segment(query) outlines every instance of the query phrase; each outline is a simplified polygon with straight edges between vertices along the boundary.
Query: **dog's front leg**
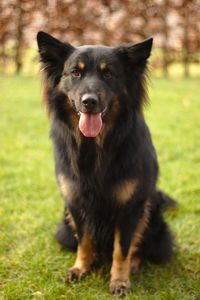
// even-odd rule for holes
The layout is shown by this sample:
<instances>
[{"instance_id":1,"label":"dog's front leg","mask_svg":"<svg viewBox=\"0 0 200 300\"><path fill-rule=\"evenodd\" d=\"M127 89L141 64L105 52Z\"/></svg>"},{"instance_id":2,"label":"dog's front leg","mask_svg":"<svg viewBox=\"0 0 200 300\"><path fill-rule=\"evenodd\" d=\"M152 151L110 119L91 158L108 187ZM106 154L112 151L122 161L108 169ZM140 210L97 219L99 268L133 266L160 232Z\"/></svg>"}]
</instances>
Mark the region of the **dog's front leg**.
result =
<instances>
[{"instance_id":1,"label":"dog's front leg","mask_svg":"<svg viewBox=\"0 0 200 300\"><path fill-rule=\"evenodd\" d=\"M149 213L149 205L147 201L142 208L138 208L138 213L134 209L134 214L129 213L124 215L120 220L115 231L114 243L113 252L113 258L111 270L110 291L113 294L120 296L126 295L130 291L131 287L130 276L131 268L133 263L132 260L138 250L138 246L143 236L144 232L148 225Z\"/></svg>"},{"instance_id":2,"label":"dog's front leg","mask_svg":"<svg viewBox=\"0 0 200 300\"><path fill-rule=\"evenodd\" d=\"M83 233L82 237L79 237L78 243L77 256L74 264L72 268L69 269L68 276L68 281L70 282L74 282L81 279L85 274L89 272L92 264L94 262L95 256L93 249L92 241L89 233L87 229L85 227Z\"/></svg>"},{"instance_id":3,"label":"dog's front leg","mask_svg":"<svg viewBox=\"0 0 200 300\"><path fill-rule=\"evenodd\" d=\"M124 295L128 293L131 287L130 278L131 255L131 251L129 250L127 255L125 257L122 250L120 239L121 241L121 234L119 230L120 229L116 229L114 241L113 259L112 264L111 270L110 291L113 295L114 294L121 296Z\"/></svg>"}]
</instances>

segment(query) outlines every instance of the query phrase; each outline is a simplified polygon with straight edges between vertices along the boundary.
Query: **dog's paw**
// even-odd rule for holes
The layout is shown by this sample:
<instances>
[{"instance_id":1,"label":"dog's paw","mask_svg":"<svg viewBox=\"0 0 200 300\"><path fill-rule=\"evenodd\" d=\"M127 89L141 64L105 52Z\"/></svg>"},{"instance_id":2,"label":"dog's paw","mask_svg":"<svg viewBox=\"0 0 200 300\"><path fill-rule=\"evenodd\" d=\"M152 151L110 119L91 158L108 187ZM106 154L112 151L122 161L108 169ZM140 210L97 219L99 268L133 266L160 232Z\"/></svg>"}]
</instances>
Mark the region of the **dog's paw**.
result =
<instances>
[{"instance_id":1,"label":"dog's paw","mask_svg":"<svg viewBox=\"0 0 200 300\"><path fill-rule=\"evenodd\" d=\"M78 268L73 268L72 266L71 270L70 268L67 275L67 282L72 283L76 282L80 280L85 276L86 272L84 272Z\"/></svg>"},{"instance_id":2,"label":"dog's paw","mask_svg":"<svg viewBox=\"0 0 200 300\"><path fill-rule=\"evenodd\" d=\"M141 259L136 257L134 257L131 262L131 271L134 273L138 271L139 271L141 264Z\"/></svg>"},{"instance_id":3,"label":"dog's paw","mask_svg":"<svg viewBox=\"0 0 200 300\"><path fill-rule=\"evenodd\" d=\"M125 296L130 293L131 289L131 286L129 281L128 281L115 280L110 282L110 293L117 296L121 297Z\"/></svg>"}]
</instances>

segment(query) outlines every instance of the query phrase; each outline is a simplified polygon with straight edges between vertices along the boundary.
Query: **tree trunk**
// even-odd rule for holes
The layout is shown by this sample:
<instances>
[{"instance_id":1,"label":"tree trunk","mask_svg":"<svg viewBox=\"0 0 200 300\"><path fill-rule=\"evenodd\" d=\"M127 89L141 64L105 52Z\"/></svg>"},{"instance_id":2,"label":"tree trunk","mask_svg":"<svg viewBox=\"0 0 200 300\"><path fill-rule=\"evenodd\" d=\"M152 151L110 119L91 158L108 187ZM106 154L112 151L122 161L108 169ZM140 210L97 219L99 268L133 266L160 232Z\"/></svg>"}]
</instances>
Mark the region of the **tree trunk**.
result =
<instances>
[{"instance_id":1,"label":"tree trunk","mask_svg":"<svg viewBox=\"0 0 200 300\"><path fill-rule=\"evenodd\" d=\"M185 8L184 19L184 29L183 46L183 59L184 71L184 75L186 78L189 77L189 47L188 34L189 18L189 14Z\"/></svg>"},{"instance_id":2,"label":"tree trunk","mask_svg":"<svg viewBox=\"0 0 200 300\"><path fill-rule=\"evenodd\" d=\"M167 20L168 4L168 0L164 0L163 5L162 15L162 19L163 37L162 50L163 68L163 73L164 77L168 78L168 67L169 63L168 46L168 27Z\"/></svg>"},{"instance_id":3,"label":"tree trunk","mask_svg":"<svg viewBox=\"0 0 200 300\"><path fill-rule=\"evenodd\" d=\"M16 70L16 74L19 74L21 72L22 66L22 57L21 52L22 44L21 46L22 42L22 31L20 27L19 27L17 32L16 41L16 47L15 60Z\"/></svg>"},{"instance_id":4,"label":"tree trunk","mask_svg":"<svg viewBox=\"0 0 200 300\"><path fill-rule=\"evenodd\" d=\"M18 74L21 72L22 66L22 56L23 32L23 23L22 19L23 15L23 10L21 5L21 1L18 1L18 8L17 6L18 13L17 24L16 33L16 37L15 54L15 58L16 74Z\"/></svg>"}]
</instances>

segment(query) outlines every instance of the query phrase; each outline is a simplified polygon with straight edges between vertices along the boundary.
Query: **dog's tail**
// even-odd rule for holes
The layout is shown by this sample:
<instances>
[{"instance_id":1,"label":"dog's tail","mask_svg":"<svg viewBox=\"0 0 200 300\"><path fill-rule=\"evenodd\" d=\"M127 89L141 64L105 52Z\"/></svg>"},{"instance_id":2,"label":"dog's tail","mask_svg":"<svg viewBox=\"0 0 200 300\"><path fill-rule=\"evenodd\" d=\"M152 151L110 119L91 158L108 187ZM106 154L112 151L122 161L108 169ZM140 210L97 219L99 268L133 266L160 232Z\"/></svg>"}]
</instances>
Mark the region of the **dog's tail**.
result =
<instances>
[{"instance_id":1,"label":"dog's tail","mask_svg":"<svg viewBox=\"0 0 200 300\"><path fill-rule=\"evenodd\" d=\"M165 193L157 189L152 196L151 209L151 215L149 221L149 225L145 233L144 232L143 242L141 246L141 252L143 257L157 264L162 264L168 262L172 256L174 252L174 238L167 223L165 221L163 217L163 212L170 208L176 207L177 203L176 201Z\"/></svg>"},{"instance_id":2,"label":"dog's tail","mask_svg":"<svg viewBox=\"0 0 200 300\"><path fill-rule=\"evenodd\" d=\"M158 207L159 206L162 211L164 211L170 208L174 208L177 207L178 204L177 201L164 192L159 190L157 191L156 192L156 193L154 197L155 197Z\"/></svg>"}]
</instances>

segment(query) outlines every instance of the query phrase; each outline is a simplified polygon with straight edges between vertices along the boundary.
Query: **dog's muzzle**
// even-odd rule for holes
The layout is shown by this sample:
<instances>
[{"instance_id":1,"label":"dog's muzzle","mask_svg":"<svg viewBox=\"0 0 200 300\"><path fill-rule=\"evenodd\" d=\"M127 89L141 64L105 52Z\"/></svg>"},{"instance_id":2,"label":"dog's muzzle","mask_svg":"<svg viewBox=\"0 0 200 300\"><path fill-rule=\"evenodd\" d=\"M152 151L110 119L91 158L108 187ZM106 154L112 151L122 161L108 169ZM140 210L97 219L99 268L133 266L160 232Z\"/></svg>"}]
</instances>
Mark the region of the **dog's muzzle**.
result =
<instances>
[{"instance_id":1,"label":"dog's muzzle","mask_svg":"<svg viewBox=\"0 0 200 300\"><path fill-rule=\"evenodd\" d=\"M80 118L79 121L79 128L82 133L85 137L96 137L100 132L102 128L102 113L100 105L100 100L98 96L94 93L86 93L82 95L80 100L81 104L81 111L79 111Z\"/></svg>"}]
</instances>

